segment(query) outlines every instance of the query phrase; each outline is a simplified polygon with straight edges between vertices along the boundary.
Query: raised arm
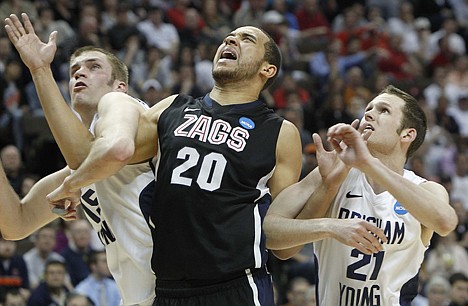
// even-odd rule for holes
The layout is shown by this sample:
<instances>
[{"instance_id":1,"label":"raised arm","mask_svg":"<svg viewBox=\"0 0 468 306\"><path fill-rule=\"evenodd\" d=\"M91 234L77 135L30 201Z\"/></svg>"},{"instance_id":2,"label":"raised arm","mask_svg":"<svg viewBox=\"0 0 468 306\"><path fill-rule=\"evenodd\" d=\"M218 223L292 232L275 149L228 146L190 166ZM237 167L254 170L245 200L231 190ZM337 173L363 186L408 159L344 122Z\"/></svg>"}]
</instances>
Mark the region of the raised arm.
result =
<instances>
[{"instance_id":1,"label":"raised arm","mask_svg":"<svg viewBox=\"0 0 468 306\"><path fill-rule=\"evenodd\" d=\"M329 130L329 136L332 140L335 149L339 151L340 158L349 166L355 167L365 173L369 180L392 194L405 208L409 212L426 228L436 232L440 235L444 236L453 231L457 224L457 217L455 212L449 203L449 199L447 191L440 184L433 182L426 182L418 185L408 181L401 174L389 168L377 158L371 155L367 147L360 136L359 132L347 125L342 124L336 126ZM343 141L346 145L345 147L337 145L337 141ZM427 244L429 235L423 242Z\"/></svg>"},{"instance_id":2,"label":"raised arm","mask_svg":"<svg viewBox=\"0 0 468 306\"><path fill-rule=\"evenodd\" d=\"M47 200L45 196L59 186L70 172L68 168L63 169L43 178L36 183L21 201L15 192L11 187L0 162L0 230L4 238L8 240L18 240L26 237L35 231L58 217L58 215L52 213ZM80 198L75 196L75 202L64 217L68 219L75 219L76 210L74 208Z\"/></svg>"},{"instance_id":3,"label":"raised arm","mask_svg":"<svg viewBox=\"0 0 468 306\"><path fill-rule=\"evenodd\" d=\"M271 249L276 256L283 259L289 258L298 252L304 244L328 238L333 238L343 243L357 248L365 253L378 252L382 247L379 241L372 233L376 234L380 239L385 240L382 231L370 223L362 220L343 220L328 218L323 218L349 170L337 157L334 151L326 151L318 134L314 134L313 138L317 149L317 158L319 167L315 169L299 182L282 191L273 202L264 221L264 227L267 237L267 247Z\"/></svg>"},{"instance_id":4,"label":"raised arm","mask_svg":"<svg viewBox=\"0 0 468 306\"><path fill-rule=\"evenodd\" d=\"M98 110L99 118L96 123L95 128L95 138L89 154L80 166L66 178L63 184L58 191L59 198L55 198L55 194L51 197L51 201L57 200L63 196L63 191L67 194L75 192L81 188L106 178L116 173L129 162L134 153L135 145L135 139L138 127L140 116L145 110L142 104L127 94L118 92L111 92L104 95L99 102Z\"/></svg>"},{"instance_id":5,"label":"raised arm","mask_svg":"<svg viewBox=\"0 0 468 306\"><path fill-rule=\"evenodd\" d=\"M12 14L10 17L5 19L6 24L5 28L10 40L19 53L23 62L29 69L37 91L46 118L52 133L66 161L70 168L75 169L80 165L88 154L90 149L93 137L73 112L64 99L54 78L50 65L54 58L57 47L56 43L57 31L52 32L47 43L43 43L35 33L32 25L27 15L22 13L23 25L16 15Z\"/></svg>"}]
</instances>

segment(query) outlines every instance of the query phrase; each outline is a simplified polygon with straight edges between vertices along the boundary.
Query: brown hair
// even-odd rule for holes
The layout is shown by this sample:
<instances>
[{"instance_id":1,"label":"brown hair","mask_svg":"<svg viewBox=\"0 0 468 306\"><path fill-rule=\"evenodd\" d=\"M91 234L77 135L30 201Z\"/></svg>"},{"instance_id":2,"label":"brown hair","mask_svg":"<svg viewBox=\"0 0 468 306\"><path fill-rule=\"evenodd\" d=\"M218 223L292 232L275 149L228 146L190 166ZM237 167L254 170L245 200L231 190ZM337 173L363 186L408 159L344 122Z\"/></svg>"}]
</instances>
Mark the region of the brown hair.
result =
<instances>
[{"instance_id":1,"label":"brown hair","mask_svg":"<svg viewBox=\"0 0 468 306\"><path fill-rule=\"evenodd\" d=\"M424 141L427 129L427 121L426 116L423 110L420 106L418 102L414 97L400 89L397 88L392 85L389 85L383 89L380 94L386 93L387 94L394 95L402 99L406 103L402 108L403 116L400 127L397 132L400 133L403 129L410 128L415 128L417 133L415 140L411 144L408 149L406 156L408 158L412 156L422 144Z\"/></svg>"},{"instance_id":2,"label":"brown hair","mask_svg":"<svg viewBox=\"0 0 468 306\"><path fill-rule=\"evenodd\" d=\"M265 49L264 60L268 63L276 66L277 67L277 71L275 75L267 80L262 89L263 90L267 89L276 79L278 75L281 68L282 62L282 58L281 53L277 45L271 36L264 30L259 28L268 38L269 40L264 45Z\"/></svg>"}]
</instances>

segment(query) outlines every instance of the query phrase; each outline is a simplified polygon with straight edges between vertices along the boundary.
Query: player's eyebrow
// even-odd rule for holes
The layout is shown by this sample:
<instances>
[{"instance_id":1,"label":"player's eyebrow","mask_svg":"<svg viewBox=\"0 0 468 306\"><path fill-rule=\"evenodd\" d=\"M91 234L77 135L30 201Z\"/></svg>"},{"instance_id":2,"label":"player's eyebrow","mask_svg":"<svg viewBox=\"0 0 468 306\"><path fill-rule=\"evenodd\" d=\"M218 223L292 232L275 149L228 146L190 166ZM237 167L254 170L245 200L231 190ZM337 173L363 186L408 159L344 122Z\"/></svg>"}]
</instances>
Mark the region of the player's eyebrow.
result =
<instances>
[{"instance_id":1,"label":"player's eyebrow","mask_svg":"<svg viewBox=\"0 0 468 306\"><path fill-rule=\"evenodd\" d=\"M87 64L96 62L100 62L101 61L97 58L91 58L87 59L85 61L81 61L81 63ZM80 67L80 62L75 62L70 68L70 70L76 69L79 65Z\"/></svg>"},{"instance_id":2,"label":"player's eyebrow","mask_svg":"<svg viewBox=\"0 0 468 306\"><path fill-rule=\"evenodd\" d=\"M235 36L240 36L243 40L243 38L247 38L251 40L256 43L257 41L257 37L255 35L244 32L240 32L236 33L232 32L231 33L226 36L226 37Z\"/></svg>"}]
</instances>

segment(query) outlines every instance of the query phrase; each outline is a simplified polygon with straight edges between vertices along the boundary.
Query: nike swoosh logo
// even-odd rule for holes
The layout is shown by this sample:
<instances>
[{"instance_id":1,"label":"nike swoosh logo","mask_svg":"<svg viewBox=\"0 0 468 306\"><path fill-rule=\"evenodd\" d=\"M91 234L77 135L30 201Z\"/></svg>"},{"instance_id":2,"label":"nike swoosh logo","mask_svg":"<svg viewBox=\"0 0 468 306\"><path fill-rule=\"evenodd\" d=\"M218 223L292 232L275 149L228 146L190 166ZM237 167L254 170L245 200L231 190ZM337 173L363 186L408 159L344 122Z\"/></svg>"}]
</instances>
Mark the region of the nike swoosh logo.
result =
<instances>
[{"instance_id":1,"label":"nike swoosh logo","mask_svg":"<svg viewBox=\"0 0 468 306\"><path fill-rule=\"evenodd\" d=\"M364 196L356 194L351 194L351 191L348 191L346 194L346 198L359 198Z\"/></svg>"},{"instance_id":2,"label":"nike swoosh logo","mask_svg":"<svg viewBox=\"0 0 468 306\"><path fill-rule=\"evenodd\" d=\"M195 108L188 108L188 107L184 109L184 112L194 111L198 111L201 109Z\"/></svg>"}]
</instances>

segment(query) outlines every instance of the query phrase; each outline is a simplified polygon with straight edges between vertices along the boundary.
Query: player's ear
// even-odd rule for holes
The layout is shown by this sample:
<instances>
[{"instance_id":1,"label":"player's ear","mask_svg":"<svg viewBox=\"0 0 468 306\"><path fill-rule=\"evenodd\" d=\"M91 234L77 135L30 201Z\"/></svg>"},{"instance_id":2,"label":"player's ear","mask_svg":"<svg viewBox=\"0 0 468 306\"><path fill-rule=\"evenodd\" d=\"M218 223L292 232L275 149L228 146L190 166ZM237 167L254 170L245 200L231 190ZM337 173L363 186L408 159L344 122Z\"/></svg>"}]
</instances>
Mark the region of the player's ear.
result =
<instances>
[{"instance_id":1,"label":"player's ear","mask_svg":"<svg viewBox=\"0 0 468 306\"><path fill-rule=\"evenodd\" d=\"M128 89L128 87L126 83L121 81L116 80L114 84L115 88L115 91L120 92L127 93Z\"/></svg>"},{"instance_id":2,"label":"player's ear","mask_svg":"<svg viewBox=\"0 0 468 306\"><path fill-rule=\"evenodd\" d=\"M275 76L277 72L277 67L274 65L273 65L266 63L266 64L262 66L260 73L263 74L266 78L270 78Z\"/></svg>"},{"instance_id":3,"label":"player's ear","mask_svg":"<svg viewBox=\"0 0 468 306\"><path fill-rule=\"evenodd\" d=\"M408 129L404 129L401 134L402 140L402 141L411 143L412 142L414 141L417 135L417 132L415 128L406 128Z\"/></svg>"}]
</instances>

